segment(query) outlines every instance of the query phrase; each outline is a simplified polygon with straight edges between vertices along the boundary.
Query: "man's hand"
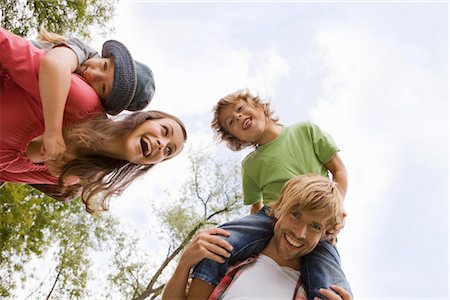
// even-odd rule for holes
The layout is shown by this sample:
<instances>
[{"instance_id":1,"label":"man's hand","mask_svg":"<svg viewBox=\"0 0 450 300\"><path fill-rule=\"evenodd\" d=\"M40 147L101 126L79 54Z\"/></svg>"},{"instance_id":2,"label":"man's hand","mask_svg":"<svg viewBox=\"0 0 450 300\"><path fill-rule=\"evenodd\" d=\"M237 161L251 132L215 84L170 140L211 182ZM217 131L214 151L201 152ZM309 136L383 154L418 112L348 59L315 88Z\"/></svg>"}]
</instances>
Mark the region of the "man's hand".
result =
<instances>
[{"instance_id":1,"label":"man's hand","mask_svg":"<svg viewBox=\"0 0 450 300\"><path fill-rule=\"evenodd\" d=\"M41 154L45 161L51 160L55 160L59 158L65 153L66 147L61 131L49 131L45 130L43 136L43 143L41 149Z\"/></svg>"},{"instance_id":2,"label":"man's hand","mask_svg":"<svg viewBox=\"0 0 450 300\"><path fill-rule=\"evenodd\" d=\"M331 288L333 291L325 289L320 289L320 294L326 297L330 300L352 300L352 298L351 294L341 287L335 285L331 285ZM314 300L322 300L318 297L315 297Z\"/></svg>"},{"instance_id":3,"label":"man's hand","mask_svg":"<svg viewBox=\"0 0 450 300\"><path fill-rule=\"evenodd\" d=\"M224 261L223 257L230 257L230 253L233 247L226 241L217 235L220 235L228 237L230 233L220 228L213 228L205 230L199 232L186 248L180 260L180 264L182 264L190 268L198 263L202 260L206 258L210 259L219 263L223 263Z\"/></svg>"}]
</instances>

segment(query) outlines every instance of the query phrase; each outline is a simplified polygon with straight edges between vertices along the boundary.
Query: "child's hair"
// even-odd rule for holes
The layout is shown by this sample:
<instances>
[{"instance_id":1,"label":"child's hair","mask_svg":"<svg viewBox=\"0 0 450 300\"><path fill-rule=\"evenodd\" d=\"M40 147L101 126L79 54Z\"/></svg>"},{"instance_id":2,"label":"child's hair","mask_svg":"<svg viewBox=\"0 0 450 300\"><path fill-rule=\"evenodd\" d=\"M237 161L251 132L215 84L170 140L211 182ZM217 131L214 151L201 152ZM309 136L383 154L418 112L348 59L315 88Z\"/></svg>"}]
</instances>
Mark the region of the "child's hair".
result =
<instances>
[{"instance_id":1,"label":"child's hair","mask_svg":"<svg viewBox=\"0 0 450 300\"><path fill-rule=\"evenodd\" d=\"M63 161L49 166L49 170L56 170L60 172L58 185L59 189L59 194L54 193L56 199L60 198L72 199L80 194L88 212L93 212L90 205L95 195L102 193L100 204L102 210L108 210L108 201L112 196L120 194L131 182L151 169L155 165L135 164L125 160L116 159L97 154L95 150L104 141L113 139L132 130L146 121L167 118L173 119L182 127L184 142L188 138L184 125L180 119L167 113L153 110L155 111L137 112L132 114L120 121L116 121L106 118L97 118L66 128L64 135L67 147L67 158ZM65 187L64 182L68 176L76 176L80 178L79 185Z\"/></svg>"},{"instance_id":2,"label":"child's hair","mask_svg":"<svg viewBox=\"0 0 450 300\"><path fill-rule=\"evenodd\" d=\"M56 33L50 32L46 30L43 24L41 24L40 29L40 31L38 35L37 40L44 42L48 42L54 44L64 42L68 39L63 36Z\"/></svg>"},{"instance_id":3,"label":"child's hair","mask_svg":"<svg viewBox=\"0 0 450 300\"><path fill-rule=\"evenodd\" d=\"M237 151L249 147L257 147L256 143L242 141L229 133L225 130L222 124L220 124L219 117L223 109L240 101L246 102L254 107L263 111L268 121L278 124L278 118L273 115L273 111L270 107L270 103L262 100L257 96L252 95L248 89L241 89L220 99L213 109L213 119L211 122L211 126L214 132L214 139L220 142L225 141L230 150Z\"/></svg>"},{"instance_id":4,"label":"child's hair","mask_svg":"<svg viewBox=\"0 0 450 300\"><path fill-rule=\"evenodd\" d=\"M292 211L304 211L313 212L326 217L325 231L333 228L338 224L342 222L343 214L343 198L338 188L337 183L326 177L315 174L306 174L297 176L291 179L285 184L281 193L277 200L270 207L269 215L277 219L283 215Z\"/></svg>"}]
</instances>

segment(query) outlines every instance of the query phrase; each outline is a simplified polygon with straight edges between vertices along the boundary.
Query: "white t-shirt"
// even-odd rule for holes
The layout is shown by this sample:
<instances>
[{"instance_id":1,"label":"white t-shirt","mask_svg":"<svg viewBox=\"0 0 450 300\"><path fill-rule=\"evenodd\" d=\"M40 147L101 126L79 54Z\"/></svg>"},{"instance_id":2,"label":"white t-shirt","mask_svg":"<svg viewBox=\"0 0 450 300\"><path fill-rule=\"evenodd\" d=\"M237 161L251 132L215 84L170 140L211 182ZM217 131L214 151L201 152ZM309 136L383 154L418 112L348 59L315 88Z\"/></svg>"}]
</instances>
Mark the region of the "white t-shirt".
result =
<instances>
[{"instance_id":1,"label":"white t-shirt","mask_svg":"<svg viewBox=\"0 0 450 300\"><path fill-rule=\"evenodd\" d=\"M292 300L299 276L301 272L288 267L281 267L273 260L267 256L260 254L255 262L243 267L235 277L223 295L221 299L224 300L269 299L281 299ZM305 297L297 297L296 300L307 300L307 296L302 284L298 295L302 295Z\"/></svg>"}]
</instances>

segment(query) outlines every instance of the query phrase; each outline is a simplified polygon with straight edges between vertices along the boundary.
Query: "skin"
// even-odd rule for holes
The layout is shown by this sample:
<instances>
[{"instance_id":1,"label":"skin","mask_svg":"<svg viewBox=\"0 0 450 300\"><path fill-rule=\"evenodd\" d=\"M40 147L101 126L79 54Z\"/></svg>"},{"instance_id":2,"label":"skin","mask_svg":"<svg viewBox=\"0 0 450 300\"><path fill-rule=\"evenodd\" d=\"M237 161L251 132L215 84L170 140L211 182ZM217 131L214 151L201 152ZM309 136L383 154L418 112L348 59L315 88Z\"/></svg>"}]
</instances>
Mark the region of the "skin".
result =
<instances>
[{"instance_id":1,"label":"skin","mask_svg":"<svg viewBox=\"0 0 450 300\"><path fill-rule=\"evenodd\" d=\"M138 126L131 131L113 140L102 143L98 149L98 153L113 158L125 160L138 164L156 164L164 160L170 159L179 153L183 147L184 143L184 138L181 126L175 120L168 118L148 120ZM34 163L41 163L45 162L45 158L40 154L39 150L43 142L42 135L32 141L29 145L26 152L27 157ZM144 154L140 138L143 138L144 142L147 146L148 151Z\"/></svg>"},{"instance_id":2,"label":"skin","mask_svg":"<svg viewBox=\"0 0 450 300\"><path fill-rule=\"evenodd\" d=\"M218 118L220 126L224 128L229 133L242 141L249 142L262 145L272 141L280 135L282 127L270 121L265 115L263 110L247 102L241 100L235 104L222 109ZM331 172L334 181L336 181L343 197L345 197L347 189L347 171L337 152L324 166ZM251 214L258 212L263 206L262 201L256 201L251 208ZM336 235L344 226L336 227L330 234L333 245L335 241Z\"/></svg>"},{"instance_id":3,"label":"skin","mask_svg":"<svg viewBox=\"0 0 450 300\"><path fill-rule=\"evenodd\" d=\"M128 133L116 139L102 144L99 150L101 154L114 158L126 160L136 164L155 164L173 157L179 153L183 147L184 143L184 138L181 126L175 120L168 118L147 120ZM141 140L146 144L148 150L145 154L142 145Z\"/></svg>"},{"instance_id":4,"label":"skin","mask_svg":"<svg viewBox=\"0 0 450 300\"><path fill-rule=\"evenodd\" d=\"M274 235L267 246L262 253L273 259L281 266L289 267L300 270L300 257L307 254L313 250L317 245L326 232L325 223L326 217L313 212L303 211L291 211L281 216L277 221L274 228ZM208 299L214 289L213 286L197 278L193 279L187 297L185 294L190 268L205 258L209 258L220 263L224 261L218 254L228 257L231 250L231 245L217 236L218 235L228 236L227 232L219 228L215 228L208 231L204 231L195 238L188 246L182 256L173 276L168 283L163 293L162 299ZM343 300L352 300L351 296L346 291L339 287L332 286L333 289L341 295ZM324 295L331 295L328 299L333 300L341 299L335 293L328 290L323 289L319 292Z\"/></svg>"},{"instance_id":5,"label":"skin","mask_svg":"<svg viewBox=\"0 0 450 300\"><path fill-rule=\"evenodd\" d=\"M71 80L71 74L76 71L81 76L93 87L99 97L102 101L106 100L109 96L112 86L114 74L114 63L112 59L108 58L92 58L87 60L78 68L78 60L76 55L71 49L64 47L57 47L49 51L41 60L39 74L39 85L40 93L43 109L44 122L45 128L43 136L43 142L41 150L41 154L45 160L57 159L64 153L66 146L62 134L62 125L64 110L69 92Z\"/></svg>"}]
</instances>

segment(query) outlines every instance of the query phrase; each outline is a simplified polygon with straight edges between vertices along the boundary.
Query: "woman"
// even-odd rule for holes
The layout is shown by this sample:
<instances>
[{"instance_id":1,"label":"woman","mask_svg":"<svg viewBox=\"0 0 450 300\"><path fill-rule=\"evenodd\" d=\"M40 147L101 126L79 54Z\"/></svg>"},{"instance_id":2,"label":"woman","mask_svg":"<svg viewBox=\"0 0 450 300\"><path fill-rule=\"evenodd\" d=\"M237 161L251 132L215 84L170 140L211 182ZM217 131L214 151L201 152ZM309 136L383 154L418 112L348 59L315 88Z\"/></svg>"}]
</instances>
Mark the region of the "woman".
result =
<instances>
[{"instance_id":1,"label":"woman","mask_svg":"<svg viewBox=\"0 0 450 300\"><path fill-rule=\"evenodd\" d=\"M121 193L134 179L148 171L155 164L171 158L179 153L186 139L186 132L183 124L178 118L162 112L154 111L135 113L120 121L114 121L107 119L94 90L80 76L72 75L71 84L64 115L63 125L64 129L63 134L67 149L63 156L51 161L45 161L41 152L42 138L44 123L38 85L39 63L45 52L34 47L26 40L0 28L0 181L58 185L52 189L65 197L72 197L81 191L81 197L88 211L93 212L89 205L94 196L100 193L104 194L101 200L101 209L108 209L107 201L111 196Z\"/></svg>"}]
</instances>

